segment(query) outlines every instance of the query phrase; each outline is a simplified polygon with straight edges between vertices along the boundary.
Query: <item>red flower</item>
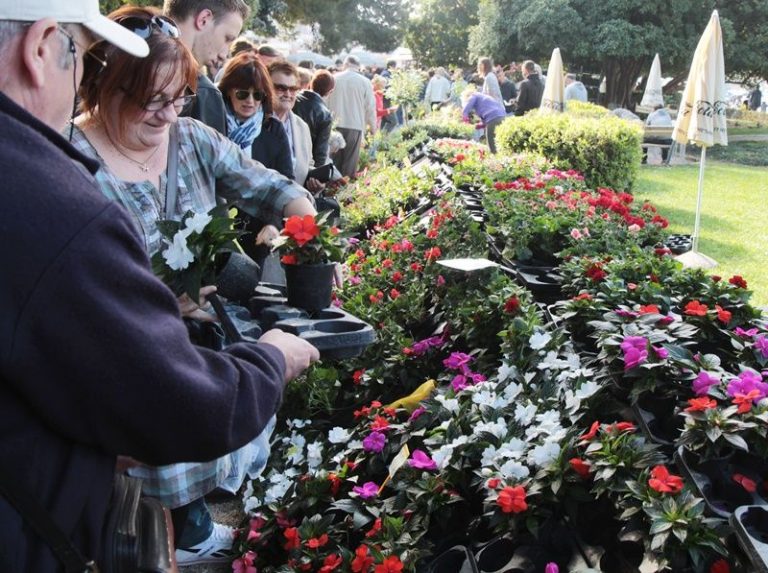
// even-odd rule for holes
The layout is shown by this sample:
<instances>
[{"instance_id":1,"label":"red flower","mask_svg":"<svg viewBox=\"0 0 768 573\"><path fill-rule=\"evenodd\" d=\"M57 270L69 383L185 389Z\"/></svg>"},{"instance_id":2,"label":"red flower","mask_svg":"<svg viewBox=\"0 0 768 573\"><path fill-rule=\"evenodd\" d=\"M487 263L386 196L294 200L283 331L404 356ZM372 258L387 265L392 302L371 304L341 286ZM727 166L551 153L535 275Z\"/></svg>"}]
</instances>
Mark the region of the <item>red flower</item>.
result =
<instances>
[{"instance_id":1,"label":"red flower","mask_svg":"<svg viewBox=\"0 0 768 573\"><path fill-rule=\"evenodd\" d=\"M372 431L386 431L389 427L389 423L387 419L381 416L376 416L372 422L370 427Z\"/></svg>"},{"instance_id":2,"label":"red flower","mask_svg":"<svg viewBox=\"0 0 768 573\"><path fill-rule=\"evenodd\" d=\"M374 573L401 573L403 570L403 564L397 556L391 555L384 560L381 564L376 566Z\"/></svg>"},{"instance_id":3,"label":"red flower","mask_svg":"<svg viewBox=\"0 0 768 573\"><path fill-rule=\"evenodd\" d=\"M387 268L391 268L394 264L394 262L390 259L384 259L382 262L382 267Z\"/></svg>"},{"instance_id":4,"label":"red flower","mask_svg":"<svg viewBox=\"0 0 768 573\"><path fill-rule=\"evenodd\" d=\"M752 493L756 492L756 482L753 480L743 475L743 474L736 473L732 475L732 480L742 486L747 492Z\"/></svg>"},{"instance_id":5,"label":"red flower","mask_svg":"<svg viewBox=\"0 0 768 573\"><path fill-rule=\"evenodd\" d=\"M640 306L638 310L639 314L660 314L660 311L657 305L653 304L645 305Z\"/></svg>"},{"instance_id":6,"label":"red flower","mask_svg":"<svg viewBox=\"0 0 768 573\"><path fill-rule=\"evenodd\" d=\"M373 526L371 528L366 534L366 538L368 538L373 537L379 533L382 527L382 523L381 518L377 518L374 522Z\"/></svg>"},{"instance_id":7,"label":"red flower","mask_svg":"<svg viewBox=\"0 0 768 573\"><path fill-rule=\"evenodd\" d=\"M600 421L595 421L591 426L589 431L578 438L580 441L585 440L589 441L593 439L597 435L600 425Z\"/></svg>"},{"instance_id":8,"label":"red flower","mask_svg":"<svg viewBox=\"0 0 768 573\"><path fill-rule=\"evenodd\" d=\"M690 412L699 411L703 411L717 407L717 402L714 400L706 396L698 398L693 398L688 400L689 407L684 410Z\"/></svg>"},{"instance_id":9,"label":"red flower","mask_svg":"<svg viewBox=\"0 0 768 573\"><path fill-rule=\"evenodd\" d=\"M331 483L331 492L334 497L337 495L340 488L342 484L342 480L334 473L329 473L328 478Z\"/></svg>"},{"instance_id":10,"label":"red flower","mask_svg":"<svg viewBox=\"0 0 768 573\"><path fill-rule=\"evenodd\" d=\"M732 313L729 311L724 309L718 305L715 305L718 320L724 324L728 324L732 317Z\"/></svg>"},{"instance_id":11,"label":"red flower","mask_svg":"<svg viewBox=\"0 0 768 573\"><path fill-rule=\"evenodd\" d=\"M734 275L729 279L729 283L737 287L737 288L741 288L746 289L747 287L747 282L739 275Z\"/></svg>"},{"instance_id":12,"label":"red flower","mask_svg":"<svg viewBox=\"0 0 768 573\"><path fill-rule=\"evenodd\" d=\"M296 255L288 254L281 256L281 262L284 264L288 265L292 265L297 264L298 261Z\"/></svg>"},{"instance_id":13,"label":"red flower","mask_svg":"<svg viewBox=\"0 0 768 573\"><path fill-rule=\"evenodd\" d=\"M284 549L288 551L300 547L300 538L298 528L294 527L289 527L284 530L283 534L286 540L284 545Z\"/></svg>"},{"instance_id":14,"label":"red flower","mask_svg":"<svg viewBox=\"0 0 768 573\"><path fill-rule=\"evenodd\" d=\"M303 217L296 215L289 218L286 222L283 230L283 234L293 239L300 247L307 243L320 234L320 229L315 222L315 217L311 215L306 215Z\"/></svg>"},{"instance_id":15,"label":"red flower","mask_svg":"<svg viewBox=\"0 0 768 573\"><path fill-rule=\"evenodd\" d=\"M730 567L727 561L723 559L719 559L712 564L710 568L709 573L730 573Z\"/></svg>"},{"instance_id":16,"label":"red flower","mask_svg":"<svg viewBox=\"0 0 768 573\"><path fill-rule=\"evenodd\" d=\"M573 458L568 461L571 466L583 479L587 479L590 475L591 465L583 460L579 458Z\"/></svg>"},{"instance_id":17,"label":"red flower","mask_svg":"<svg viewBox=\"0 0 768 573\"><path fill-rule=\"evenodd\" d=\"M753 389L746 394L736 393L733 402L734 405L738 405L738 413L745 413L749 412L752 408L753 400L761 395L759 389Z\"/></svg>"},{"instance_id":18,"label":"red flower","mask_svg":"<svg viewBox=\"0 0 768 573\"><path fill-rule=\"evenodd\" d=\"M520 309L521 304L519 299L515 296L511 296L504 304L504 311L509 314L517 314Z\"/></svg>"},{"instance_id":19,"label":"red flower","mask_svg":"<svg viewBox=\"0 0 768 573\"><path fill-rule=\"evenodd\" d=\"M423 269L423 265L422 265L419 263L415 262L410 265L411 270L413 270L415 272L421 272Z\"/></svg>"},{"instance_id":20,"label":"red flower","mask_svg":"<svg viewBox=\"0 0 768 573\"><path fill-rule=\"evenodd\" d=\"M660 493L668 493L675 494L682 490L683 482L681 477L670 474L666 467L662 465L658 465L651 470L651 477L648 481L649 486L656 491Z\"/></svg>"},{"instance_id":21,"label":"red flower","mask_svg":"<svg viewBox=\"0 0 768 573\"><path fill-rule=\"evenodd\" d=\"M706 316L708 308L705 304L701 304L697 299L686 304L684 311L685 315L696 316Z\"/></svg>"},{"instance_id":22,"label":"red flower","mask_svg":"<svg viewBox=\"0 0 768 573\"><path fill-rule=\"evenodd\" d=\"M355 558L352 560L351 567L353 573L368 573L372 564L373 564L374 560L373 558L368 556L369 548L365 545L360 545L355 552Z\"/></svg>"},{"instance_id":23,"label":"red flower","mask_svg":"<svg viewBox=\"0 0 768 573\"><path fill-rule=\"evenodd\" d=\"M607 277L607 272L603 270L600 264L595 263L590 266L585 272L585 276L590 279L595 283L600 282Z\"/></svg>"},{"instance_id":24,"label":"red flower","mask_svg":"<svg viewBox=\"0 0 768 573\"><path fill-rule=\"evenodd\" d=\"M340 555L334 554L329 554L325 559L322 566L318 573L329 573L337 569L341 565L343 560Z\"/></svg>"},{"instance_id":25,"label":"red flower","mask_svg":"<svg viewBox=\"0 0 768 573\"><path fill-rule=\"evenodd\" d=\"M426 234L426 237L430 239L434 239L438 237L438 229L433 227L428 230Z\"/></svg>"},{"instance_id":26,"label":"red flower","mask_svg":"<svg viewBox=\"0 0 768 573\"><path fill-rule=\"evenodd\" d=\"M630 431L635 431L636 428L634 424L630 422L619 422L614 425L615 430L619 432Z\"/></svg>"},{"instance_id":27,"label":"red flower","mask_svg":"<svg viewBox=\"0 0 768 573\"><path fill-rule=\"evenodd\" d=\"M429 260L433 260L438 258L442 255L441 251L439 247L433 247L431 248L426 250L425 253L425 259L429 261Z\"/></svg>"},{"instance_id":28,"label":"red flower","mask_svg":"<svg viewBox=\"0 0 768 573\"><path fill-rule=\"evenodd\" d=\"M363 376L365 372L365 369L359 369L354 372L352 376L353 382L356 385L360 384L362 380Z\"/></svg>"},{"instance_id":29,"label":"red flower","mask_svg":"<svg viewBox=\"0 0 768 573\"><path fill-rule=\"evenodd\" d=\"M722 279L722 277L718 275L712 275L711 278L712 281L716 283L720 282Z\"/></svg>"},{"instance_id":30,"label":"red flower","mask_svg":"<svg viewBox=\"0 0 768 573\"><path fill-rule=\"evenodd\" d=\"M573 300L592 300L592 295L586 292L584 292L574 297Z\"/></svg>"},{"instance_id":31,"label":"red flower","mask_svg":"<svg viewBox=\"0 0 768 573\"><path fill-rule=\"evenodd\" d=\"M392 275L392 279L395 283L400 281L403 277L402 273L399 271L395 271Z\"/></svg>"},{"instance_id":32,"label":"red flower","mask_svg":"<svg viewBox=\"0 0 768 573\"><path fill-rule=\"evenodd\" d=\"M505 486L499 494L496 502L504 513L519 513L525 511L528 507L526 501L526 490L521 486Z\"/></svg>"},{"instance_id":33,"label":"red flower","mask_svg":"<svg viewBox=\"0 0 768 573\"><path fill-rule=\"evenodd\" d=\"M311 538L307 541L307 546L311 549L317 549L324 546L328 543L329 538L327 534L323 534L319 537Z\"/></svg>"},{"instance_id":34,"label":"red flower","mask_svg":"<svg viewBox=\"0 0 768 573\"><path fill-rule=\"evenodd\" d=\"M393 288L392 288L389 293L392 300L396 300L400 295L400 293L397 289Z\"/></svg>"},{"instance_id":35,"label":"red flower","mask_svg":"<svg viewBox=\"0 0 768 573\"><path fill-rule=\"evenodd\" d=\"M492 489L496 489L499 485L501 481L497 478L492 478L488 480L486 484L488 488Z\"/></svg>"}]
</instances>

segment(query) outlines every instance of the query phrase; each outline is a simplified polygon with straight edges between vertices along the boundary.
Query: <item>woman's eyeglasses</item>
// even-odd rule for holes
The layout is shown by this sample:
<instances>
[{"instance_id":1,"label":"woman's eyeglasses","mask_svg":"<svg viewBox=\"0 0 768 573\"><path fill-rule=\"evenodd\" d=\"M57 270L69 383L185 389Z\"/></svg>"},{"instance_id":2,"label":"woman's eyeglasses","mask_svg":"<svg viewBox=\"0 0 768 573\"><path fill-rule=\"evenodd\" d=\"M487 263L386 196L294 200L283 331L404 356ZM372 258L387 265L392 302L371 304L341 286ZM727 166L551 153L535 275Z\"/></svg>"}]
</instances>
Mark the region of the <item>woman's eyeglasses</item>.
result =
<instances>
[{"instance_id":1,"label":"woman's eyeglasses","mask_svg":"<svg viewBox=\"0 0 768 573\"><path fill-rule=\"evenodd\" d=\"M162 97L157 97L150 100L141 107L148 112L156 112L165 108L169 105L173 106L177 112L179 112L192 102L197 95L193 93L187 93L178 97L169 99Z\"/></svg>"},{"instance_id":2,"label":"woman's eyeglasses","mask_svg":"<svg viewBox=\"0 0 768 573\"><path fill-rule=\"evenodd\" d=\"M117 20L118 23L143 39L148 39L151 35L154 28L172 38L180 38L180 33L174 21L164 16L159 16L155 15L148 19L135 16L130 16Z\"/></svg>"},{"instance_id":3,"label":"woman's eyeglasses","mask_svg":"<svg viewBox=\"0 0 768 573\"><path fill-rule=\"evenodd\" d=\"M284 84L274 84L275 91L281 92L295 94L301 89L297 86L288 86Z\"/></svg>"},{"instance_id":4,"label":"woman's eyeglasses","mask_svg":"<svg viewBox=\"0 0 768 573\"><path fill-rule=\"evenodd\" d=\"M240 101L246 101L249 97L253 97L254 101L263 101L265 96L264 92L256 90L235 90L234 93L236 99Z\"/></svg>"}]
</instances>

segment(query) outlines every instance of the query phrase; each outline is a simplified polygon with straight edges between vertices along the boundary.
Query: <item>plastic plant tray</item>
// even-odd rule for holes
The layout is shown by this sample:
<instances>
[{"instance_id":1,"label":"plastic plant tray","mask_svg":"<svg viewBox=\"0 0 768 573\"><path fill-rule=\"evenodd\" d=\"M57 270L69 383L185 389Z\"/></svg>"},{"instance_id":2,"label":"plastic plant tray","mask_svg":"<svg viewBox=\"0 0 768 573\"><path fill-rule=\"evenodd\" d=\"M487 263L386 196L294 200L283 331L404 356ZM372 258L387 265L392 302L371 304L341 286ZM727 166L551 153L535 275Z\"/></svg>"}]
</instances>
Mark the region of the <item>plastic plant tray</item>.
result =
<instances>
[{"instance_id":1,"label":"plastic plant tray","mask_svg":"<svg viewBox=\"0 0 768 573\"><path fill-rule=\"evenodd\" d=\"M754 566L757 573L768 573L768 507L761 505L757 505L737 507L729 520L739 542Z\"/></svg>"},{"instance_id":2,"label":"plastic plant tray","mask_svg":"<svg viewBox=\"0 0 768 573\"><path fill-rule=\"evenodd\" d=\"M275 328L291 333L305 340L317 348L324 359L348 359L359 355L369 345L375 341L376 336L372 326L340 308L332 307L322 310L310 316L306 311L287 305L283 292L284 287L277 285L262 285L256 289L257 296L251 298L249 305L251 314L264 331Z\"/></svg>"}]
</instances>

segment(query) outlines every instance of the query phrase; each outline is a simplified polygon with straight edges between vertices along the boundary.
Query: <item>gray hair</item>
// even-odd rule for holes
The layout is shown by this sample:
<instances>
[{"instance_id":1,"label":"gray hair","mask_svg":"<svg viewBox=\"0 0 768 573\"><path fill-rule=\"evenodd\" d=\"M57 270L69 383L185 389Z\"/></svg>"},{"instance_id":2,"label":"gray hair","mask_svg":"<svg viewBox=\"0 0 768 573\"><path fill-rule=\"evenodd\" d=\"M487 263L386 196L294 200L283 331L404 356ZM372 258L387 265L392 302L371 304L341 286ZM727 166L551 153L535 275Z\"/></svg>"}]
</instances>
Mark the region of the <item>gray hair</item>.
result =
<instances>
[{"instance_id":1,"label":"gray hair","mask_svg":"<svg viewBox=\"0 0 768 573\"><path fill-rule=\"evenodd\" d=\"M0 52L6 52L14 39L21 35L32 22L12 20L0 20ZM69 50L69 39L63 34L61 34L62 55L59 62L60 67L65 70L69 69L72 62ZM68 33L72 33L70 27L73 24L60 24L61 28L64 28Z\"/></svg>"},{"instance_id":2,"label":"gray hair","mask_svg":"<svg viewBox=\"0 0 768 573\"><path fill-rule=\"evenodd\" d=\"M353 55L349 55L344 59L344 64L348 67L356 67L356 68L360 66L360 62L357 57Z\"/></svg>"}]
</instances>

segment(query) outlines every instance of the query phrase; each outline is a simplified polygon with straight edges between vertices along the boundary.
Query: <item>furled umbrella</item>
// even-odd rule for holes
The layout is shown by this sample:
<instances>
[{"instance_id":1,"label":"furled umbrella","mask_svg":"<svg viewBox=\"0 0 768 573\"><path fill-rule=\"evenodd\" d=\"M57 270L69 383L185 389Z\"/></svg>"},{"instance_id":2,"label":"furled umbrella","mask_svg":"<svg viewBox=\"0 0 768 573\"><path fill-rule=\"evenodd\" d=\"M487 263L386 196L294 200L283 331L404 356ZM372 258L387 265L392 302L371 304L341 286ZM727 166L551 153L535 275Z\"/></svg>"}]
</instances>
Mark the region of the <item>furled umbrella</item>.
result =
<instances>
[{"instance_id":1,"label":"furled umbrella","mask_svg":"<svg viewBox=\"0 0 768 573\"><path fill-rule=\"evenodd\" d=\"M564 105L565 101L564 96L564 88L563 66L559 48L555 48L552 54L546 76L546 82L540 106L541 113L558 113L564 111Z\"/></svg>"},{"instance_id":2,"label":"furled umbrella","mask_svg":"<svg viewBox=\"0 0 768 573\"><path fill-rule=\"evenodd\" d=\"M673 140L684 145L689 141L701 147L699 178L695 221L691 251L677 258L686 266L709 268L717 264L714 260L698 252L703 184L703 177L706 160L706 149L716 144L727 145L726 107L726 94L722 32L717 11L715 9L699 42L694 55L673 132Z\"/></svg>"},{"instance_id":3,"label":"furled umbrella","mask_svg":"<svg viewBox=\"0 0 768 573\"><path fill-rule=\"evenodd\" d=\"M664 105L662 90L662 81L660 59L658 53L655 56L651 66L644 93L641 101L640 106L652 110L659 105Z\"/></svg>"}]
</instances>

